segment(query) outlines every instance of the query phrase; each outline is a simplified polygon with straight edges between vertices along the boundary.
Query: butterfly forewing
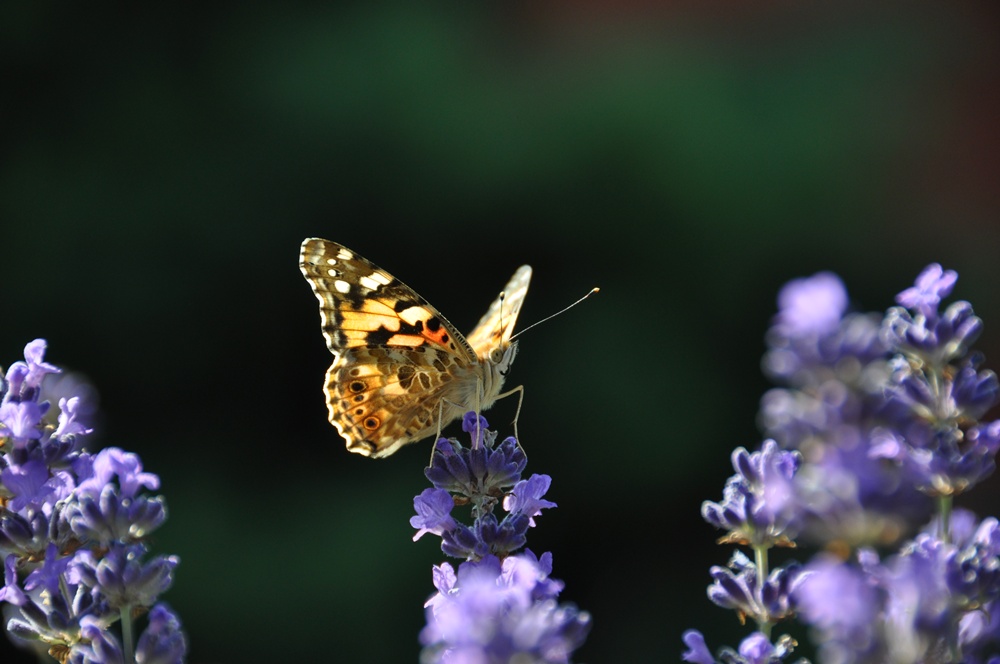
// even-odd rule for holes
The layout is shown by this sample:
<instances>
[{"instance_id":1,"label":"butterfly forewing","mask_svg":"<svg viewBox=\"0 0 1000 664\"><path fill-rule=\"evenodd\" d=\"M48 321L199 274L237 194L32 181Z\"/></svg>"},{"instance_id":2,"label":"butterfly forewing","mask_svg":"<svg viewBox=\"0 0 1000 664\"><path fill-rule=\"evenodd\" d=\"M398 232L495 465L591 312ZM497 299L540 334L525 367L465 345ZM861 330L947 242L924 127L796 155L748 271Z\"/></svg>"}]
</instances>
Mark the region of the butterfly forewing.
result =
<instances>
[{"instance_id":1,"label":"butterfly forewing","mask_svg":"<svg viewBox=\"0 0 1000 664\"><path fill-rule=\"evenodd\" d=\"M339 244L316 238L303 241L300 262L301 270L319 300L323 331L329 350L336 354L345 348L376 345L417 346L425 343L439 345L472 359L474 354L462 335L431 305L414 291L384 270Z\"/></svg>"},{"instance_id":2,"label":"butterfly forewing","mask_svg":"<svg viewBox=\"0 0 1000 664\"><path fill-rule=\"evenodd\" d=\"M506 347L530 277L530 267L521 267L508 285L504 303L495 302L471 335L472 346L433 306L393 276L343 246L327 240L312 238L301 243L300 267L320 303L323 332L334 360L327 373L326 392L330 420L347 442L348 450L374 457L386 457L405 444L422 439L467 410L493 402L481 387L489 384L494 399L502 382L486 358L493 347Z\"/></svg>"},{"instance_id":3,"label":"butterfly forewing","mask_svg":"<svg viewBox=\"0 0 1000 664\"><path fill-rule=\"evenodd\" d=\"M526 294L532 272L531 268L526 265L519 268L504 288L503 297L496 299L467 338L469 344L480 359L486 358L492 349L502 347L510 343L511 335Z\"/></svg>"}]
</instances>

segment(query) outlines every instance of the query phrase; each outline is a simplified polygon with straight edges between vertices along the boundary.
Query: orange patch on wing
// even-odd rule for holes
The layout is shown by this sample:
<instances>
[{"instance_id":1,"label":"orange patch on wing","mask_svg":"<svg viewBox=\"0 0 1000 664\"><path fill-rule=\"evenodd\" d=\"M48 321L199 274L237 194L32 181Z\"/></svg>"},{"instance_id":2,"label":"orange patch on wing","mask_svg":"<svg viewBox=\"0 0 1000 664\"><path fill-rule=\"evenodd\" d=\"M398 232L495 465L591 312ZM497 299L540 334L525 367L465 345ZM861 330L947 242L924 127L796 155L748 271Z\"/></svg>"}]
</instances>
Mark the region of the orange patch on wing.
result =
<instances>
[{"instance_id":1,"label":"orange patch on wing","mask_svg":"<svg viewBox=\"0 0 1000 664\"><path fill-rule=\"evenodd\" d=\"M448 332L442 327L435 332L425 329L423 332L423 336L428 339L439 345L446 345L448 338Z\"/></svg>"},{"instance_id":2,"label":"orange patch on wing","mask_svg":"<svg viewBox=\"0 0 1000 664\"><path fill-rule=\"evenodd\" d=\"M369 302L365 302L363 310L342 309L341 314L343 321L340 327L344 330L352 330L375 331L381 328L392 331L400 329L400 320L392 311L382 304L381 311L371 311L372 307ZM391 313L384 313L387 309Z\"/></svg>"}]
</instances>

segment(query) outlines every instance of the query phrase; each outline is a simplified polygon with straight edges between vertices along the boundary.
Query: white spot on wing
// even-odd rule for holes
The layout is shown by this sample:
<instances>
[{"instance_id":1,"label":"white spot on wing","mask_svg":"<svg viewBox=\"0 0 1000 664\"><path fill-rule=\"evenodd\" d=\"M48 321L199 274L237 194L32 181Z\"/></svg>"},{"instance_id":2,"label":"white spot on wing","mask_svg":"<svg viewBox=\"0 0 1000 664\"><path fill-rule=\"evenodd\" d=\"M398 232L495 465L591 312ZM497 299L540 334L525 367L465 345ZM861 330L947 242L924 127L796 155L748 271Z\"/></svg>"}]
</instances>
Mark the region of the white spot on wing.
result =
<instances>
[{"instance_id":1,"label":"white spot on wing","mask_svg":"<svg viewBox=\"0 0 1000 664\"><path fill-rule=\"evenodd\" d=\"M411 325L415 325L418 321L422 321L426 319L427 312L423 307L413 306L404 310L399 313L399 318Z\"/></svg>"},{"instance_id":2,"label":"white spot on wing","mask_svg":"<svg viewBox=\"0 0 1000 664\"><path fill-rule=\"evenodd\" d=\"M359 279L357 282L369 290L377 291L380 287L388 285L391 280L388 275L382 272L372 272L372 273Z\"/></svg>"},{"instance_id":3,"label":"white spot on wing","mask_svg":"<svg viewBox=\"0 0 1000 664\"><path fill-rule=\"evenodd\" d=\"M334 287L339 293L345 294L350 291L350 284L343 280L338 279L333 282L334 283Z\"/></svg>"},{"instance_id":4,"label":"white spot on wing","mask_svg":"<svg viewBox=\"0 0 1000 664\"><path fill-rule=\"evenodd\" d=\"M382 273L378 272L375 272L370 275L360 277L358 281L365 288L373 291L377 291L381 287L388 284L390 281L388 277Z\"/></svg>"}]
</instances>

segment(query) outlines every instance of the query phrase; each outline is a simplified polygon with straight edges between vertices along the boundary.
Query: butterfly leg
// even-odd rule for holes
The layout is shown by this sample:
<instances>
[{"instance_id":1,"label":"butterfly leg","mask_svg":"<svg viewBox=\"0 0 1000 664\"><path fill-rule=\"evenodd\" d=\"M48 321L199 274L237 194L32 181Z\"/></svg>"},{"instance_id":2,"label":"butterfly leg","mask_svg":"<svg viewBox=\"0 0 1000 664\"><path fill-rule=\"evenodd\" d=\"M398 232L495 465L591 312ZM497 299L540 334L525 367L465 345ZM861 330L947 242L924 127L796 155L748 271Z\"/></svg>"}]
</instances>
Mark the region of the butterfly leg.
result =
<instances>
[{"instance_id":1,"label":"butterfly leg","mask_svg":"<svg viewBox=\"0 0 1000 664\"><path fill-rule=\"evenodd\" d=\"M443 410L444 400L439 402L438 409L438 414L437 429L434 441L435 446L441 436L442 426Z\"/></svg>"},{"instance_id":2,"label":"butterfly leg","mask_svg":"<svg viewBox=\"0 0 1000 664\"><path fill-rule=\"evenodd\" d=\"M444 400L443 398L438 405L438 417L436 434L431 449L431 455L427 465L429 469L432 465L434 452L436 451L437 444L441 437Z\"/></svg>"},{"instance_id":3,"label":"butterfly leg","mask_svg":"<svg viewBox=\"0 0 1000 664\"><path fill-rule=\"evenodd\" d=\"M445 404L461 409L461 405L443 398L438 405L438 413L437 430L431 450L431 456L428 465L429 468L433 459L433 455L436 449L438 440L440 440L442 435L443 419L443 409Z\"/></svg>"},{"instance_id":4,"label":"butterfly leg","mask_svg":"<svg viewBox=\"0 0 1000 664\"><path fill-rule=\"evenodd\" d=\"M497 396L497 400L510 396L516 393L518 394L518 403L513 422L514 434L515 439L518 441L518 446L521 446L520 438L518 434L517 424L523 402L524 390L523 384L512 389Z\"/></svg>"},{"instance_id":5,"label":"butterfly leg","mask_svg":"<svg viewBox=\"0 0 1000 664\"><path fill-rule=\"evenodd\" d=\"M476 393L476 432L475 439L477 446L482 439L481 424L481 413L482 407L481 402L481 398L483 387L482 379L477 379L478 386ZM501 294L501 302L503 296Z\"/></svg>"}]
</instances>

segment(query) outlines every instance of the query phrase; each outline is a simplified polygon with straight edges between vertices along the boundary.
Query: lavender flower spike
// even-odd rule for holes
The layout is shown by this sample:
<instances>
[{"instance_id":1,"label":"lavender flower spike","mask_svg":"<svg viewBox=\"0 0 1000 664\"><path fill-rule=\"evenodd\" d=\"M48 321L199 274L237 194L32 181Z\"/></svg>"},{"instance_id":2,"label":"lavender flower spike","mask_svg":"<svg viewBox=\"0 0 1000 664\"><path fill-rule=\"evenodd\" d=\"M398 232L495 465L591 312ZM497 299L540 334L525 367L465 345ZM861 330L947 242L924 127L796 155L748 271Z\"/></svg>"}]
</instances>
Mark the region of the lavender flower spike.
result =
<instances>
[{"instance_id":1,"label":"lavender flower spike","mask_svg":"<svg viewBox=\"0 0 1000 664\"><path fill-rule=\"evenodd\" d=\"M436 573L439 592L427 602L427 624L420 637L425 647L421 659L424 664L463 662L506 662L521 661L542 664L564 664L570 662L571 653L581 645L590 627L590 616L570 605L559 605L543 570L529 557L511 556L502 563L492 556L477 562L464 562L456 573Z\"/></svg>"},{"instance_id":2,"label":"lavender flower spike","mask_svg":"<svg viewBox=\"0 0 1000 664\"><path fill-rule=\"evenodd\" d=\"M717 528L729 531L726 541L762 546L787 545L796 528L796 512L792 479L801 461L799 452L780 451L773 440L767 440L761 451L750 454L742 447L735 450L732 456L732 463L737 474L730 477L724 490L724 500L720 503L705 501L702 506L702 517Z\"/></svg>"},{"instance_id":3,"label":"lavender flower spike","mask_svg":"<svg viewBox=\"0 0 1000 664\"><path fill-rule=\"evenodd\" d=\"M77 380L57 381L50 377L61 370L43 361L46 344L40 339L27 344L24 362L15 362L0 380L0 513L0 554L4 561L4 584L0 592L8 634L16 640L34 641L64 664L115 664L135 661L139 664L182 664L186 655L186 641L177 618L155 601L171 585L178 560L175 556L157 556L143 562L146 549L143 539L167 518L163 497L147 495L144 490L159 488L159 477L143 470L139 457L113 447L93 455L84 449L92 430L87 420L92 410L84 401L91 389ZM136 649L132 621L147 608L153 607Z\"/></svg>"},{"instance_id":4,"label":"lavender flower spike","mask_svg":"<svg viewBox=\"0 0 1000 664\"><path fill-rule=\"evenodd\" d=\"M444 554L465 560L456 570L447 562L433 568L432 577L438 592L425 603L427 624L421 634L423 664L484 664L514 661L537 664L569 664L572 653L582 644L590 627L590 616L574 606L557 602L563 583L551 578L552 558L550 552L537 557L529 550L518 551L525 545L528 531L542 511L556 506L544 497L551 485L550 476L536 474L525 480L520 479L527 460L514 437L497 444L497 435L477 413L468 413L463 419L465 430L474 440L467 446L454 439L439 439L426 475L435 488L426 489L414 499L415 516L409 521L416 530L415 540L428 533L441 537ZM456 506L470 506L472 525L461 523L454 514ZM501 506L506 513L501 519L496 513Z\"/></svg>"},{"instance_id":5,"label":"lavender flower spike","mask_svg":"<svg viewBox=\"0 0 1000 664\"><path fill-rule=\"evenodd\" d=\"M527 532L542 509L554 507L556 503L543 499L552 479L544 475L534 475L526 480L520 478L527 461L524 452L512 436L497 444L496 432L488 430L486 419L469 412L463 419L465 431L473 437L473 443L466 447L456 439L439 439L425 474L436 488L425 490L414 499L415 516L409 522L418 530L415 540L430 532L442 538L442 551L451 556L473 560L489 555L504 557L524 546ZM472 505L472 525L462 524L451 515L455 503ZM500 504L508 514L500 518L493 513Z\"/></svg>"}]
</instances>

